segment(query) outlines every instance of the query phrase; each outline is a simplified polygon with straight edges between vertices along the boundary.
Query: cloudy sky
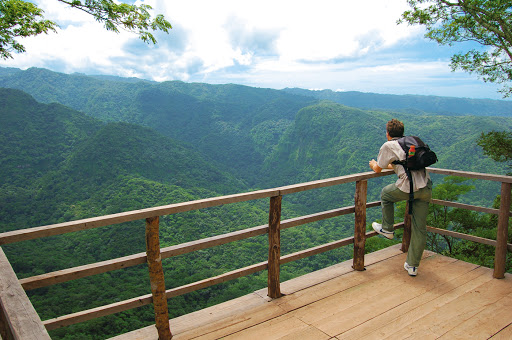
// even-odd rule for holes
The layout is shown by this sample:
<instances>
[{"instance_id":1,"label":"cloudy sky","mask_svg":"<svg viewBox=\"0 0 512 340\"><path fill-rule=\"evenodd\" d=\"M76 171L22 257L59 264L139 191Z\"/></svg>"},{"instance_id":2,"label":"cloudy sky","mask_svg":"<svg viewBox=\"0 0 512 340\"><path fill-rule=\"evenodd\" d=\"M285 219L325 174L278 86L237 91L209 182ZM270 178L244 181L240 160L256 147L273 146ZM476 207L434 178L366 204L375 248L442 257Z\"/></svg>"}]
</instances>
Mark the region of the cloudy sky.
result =
<instances>
[{"instance_id":1,"label":"cloudy sky","mask_svg":"<svg viewBox=\"0 0 512 340\"><path fill-rule=\"evenodd\" d=\"M22 54L15 54L13 59L0 61L0 66L21 68L40 67L66 73L104 74L149 79L157 81L176 80L217 84L232 83L280 89L290 87L398 94L412 94L501 99L497 85L484 83L475 76L460 71L451 72L449 65L450 55L473 46L458 45L451 47L440 46L423 38L423 28L395 24L401 13L407 9L406 0L318 0L314 1L290 0L260 0L256 1L226 0L159 0L137 1L151 5L157 14L164 14L174 27L169 34L157 33L158 45L148 45L138 40L137 35L125 32L119 34L108 32L89 16L54 0L35 0L37 4L44 9L46 18L56 21L60 26L57 33L19 40L28 50Z\"/></svg>"}]
</instances>

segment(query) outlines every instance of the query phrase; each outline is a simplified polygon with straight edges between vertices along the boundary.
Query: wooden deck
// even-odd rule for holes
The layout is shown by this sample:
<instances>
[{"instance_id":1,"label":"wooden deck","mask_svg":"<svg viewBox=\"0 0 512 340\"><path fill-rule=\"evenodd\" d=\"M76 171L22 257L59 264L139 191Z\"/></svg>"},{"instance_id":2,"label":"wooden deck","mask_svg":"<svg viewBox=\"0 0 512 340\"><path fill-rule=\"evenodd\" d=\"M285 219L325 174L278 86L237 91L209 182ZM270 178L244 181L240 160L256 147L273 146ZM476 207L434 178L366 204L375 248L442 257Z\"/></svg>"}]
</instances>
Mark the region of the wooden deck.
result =
<instances>
[{"instance_id":1,"label":"wooden deck","mask_svg":"<svg viewBox=\"0 0 512 340\"><path fill-rule=\"evenodd\" d=\"M176 340L189 339L299 339L303 340L342 339L490 339L512 339L512 275L506 274L505 279L493 279L491 269L475 265L426 251L417 277L409 277L403 267L405 256L397 245L365 256L366 271L360 272L352 271L352 260L282 283L281 290L286 296L273 300L268 299L266 289L213 307L170 320L171 330ZM117 340L136 340L157 339L156 327L151 326L116 337Z\"/></svg>"}]
</instances>

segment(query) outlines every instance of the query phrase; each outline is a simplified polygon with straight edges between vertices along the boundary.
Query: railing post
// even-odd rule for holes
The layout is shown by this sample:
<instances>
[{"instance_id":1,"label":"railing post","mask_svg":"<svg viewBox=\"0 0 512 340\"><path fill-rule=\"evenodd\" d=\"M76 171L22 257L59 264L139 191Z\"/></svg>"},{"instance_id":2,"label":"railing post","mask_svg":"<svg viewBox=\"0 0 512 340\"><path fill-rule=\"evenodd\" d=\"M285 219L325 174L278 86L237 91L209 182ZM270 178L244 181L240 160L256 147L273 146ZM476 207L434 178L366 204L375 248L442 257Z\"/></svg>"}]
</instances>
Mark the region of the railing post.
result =
<instances>
[{"instance_id":1,"label":"railing post","mask_svg":"<svg viewBox=\"0 0 512 340\"><path fill-rule=\"evenodd\" d=\"M169 322L167 300L165 292L165 283L161 259L159 237L159 217L146 218L146 246L147 260L149 271L150 283L153 300L155 319L155 323L158 333L159 340L170 340L172 336L170 329Z\"/></svg>"},{"instance_id":2,"label":"railing post","mask_svg":"<svg viewBox=\"0 0 512 340\"><path fill-rule=\"evenodd\" d=\"M268 236L269 244L268 267L268 296L271 298L278 298L281 296L280 287L280 230L281 208L282 195L270 197L269 220L269 229Z\"/></svg>"},{"instance_id":3,"label":"railing post","mask_svg":"<svg viewBox=\"0 0 512 340\"><path fill-rule=\"evenodd\" d=\"M499 211L496 246L495 252L494 267L493 278L504 278L506 260L507 250L508 226L509 222L511 198L511 183L502 183L501 188L500 211Z\"/></svg>"},{"instance_id":4,"label":"railing post","mask_svg":"<svg viewBox=\"0 0 512 340\"><path fill-rule=\"evenodd\" d=\"M365 250L366 228L366 212L367 190L367 180L356 181L355 202L355 220L354 243L353 270L364 271L364 256Z\"/></svg>"},{"instance_id":5,"label":"railing post","mask_svg":"<svg viewBox=\"0 0 512 340\"><path fill-rule=\"evenodd\" d=\"M50 340L50 337L39 316L30 301L19 281L2 248L0 247L0 337L5 340L18 339Z\"/></svg>"},{"instance_id":6,"label":"railing post","mask_svg":"<svg viewBox=\"0 0 512 340\"><path fill-rule=\"evenodd\" d=\"M10 339L14 338L9 328L9 324L7 318L6 313L3 309L1 299L0 302L0 339Z\"/></svg>"},{"instance_id":7,"label":"railing post","mask_svg":"<svg viewBox=\"0 0 512 340\"><path fill-rule=\"evenodd\" d=\"M411 236L411 216L409 213L409 202L407 201L406 203L404 219L404 227L402 239L402 245L401 249L405 254L408 250L410 244Z\"/></svg>"}]
</instances>

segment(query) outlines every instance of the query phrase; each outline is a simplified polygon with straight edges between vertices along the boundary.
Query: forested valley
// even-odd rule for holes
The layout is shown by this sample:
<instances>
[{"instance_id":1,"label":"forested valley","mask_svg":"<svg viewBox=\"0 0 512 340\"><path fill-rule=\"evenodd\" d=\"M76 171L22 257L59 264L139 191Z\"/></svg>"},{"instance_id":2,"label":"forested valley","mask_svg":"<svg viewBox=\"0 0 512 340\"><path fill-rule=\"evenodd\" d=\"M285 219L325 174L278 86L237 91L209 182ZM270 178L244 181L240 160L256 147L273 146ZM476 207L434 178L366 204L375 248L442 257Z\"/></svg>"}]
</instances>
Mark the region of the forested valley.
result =
<instances>
[{"instance_id":1,"label":"forested valley","mask_svg":"<svg viewBox=\"0 0 512 340\"><path fill-rule=\"evenodd\" d=\"M325 92L294 89L274 90L230 84L215 85L174 81L159 83L136 79L62 74L34 68L25 71L0 67L0 232L51 224L138 209L286 185L369 171L368 161L376 157L385 137L385 123L393 117L404 121L407 135L419 135L437 153L439 160L434 167L505 175L509 169L485 156L476 141L482 132L512 130L512 104L508 101L478 100L474 99ZM144 220L2 246L19 278L115 258L145 251ZM43 320L147 294L150 290L146 265L141 265L30 291L29 297ZM168 246L265 224L268 220L268 200L258 200L162 217L160 221L161 247ZM266 235L163 260L167 289L203 279L266 260L268 251ZM152 307L147 306L52 331L50 335L56 339L101 339L155 323ZM262 272L168 300L171 318L252 292L266 286L266 273ZM282 255L353 235L353 217L338 217L282 231ZM342 185L284 197L282 218L286 219L354 204L354 185ZM433 175L435 197L490 207L495 206L500 184ZM428 224L491 238L495 237L496 219L486 215L432 206ZM431 236L428 240L430 249L473 262L492 267L493 248ZM282 281L352 258L352 248L345 247L282 266ZM379 200L380 187L395 180L388 176L368 183L368 201ZM368 252L396 242L372 237L367 244ZM368 223L381 216L378 208L368 210Z\"/></svg>"}]
</instances>

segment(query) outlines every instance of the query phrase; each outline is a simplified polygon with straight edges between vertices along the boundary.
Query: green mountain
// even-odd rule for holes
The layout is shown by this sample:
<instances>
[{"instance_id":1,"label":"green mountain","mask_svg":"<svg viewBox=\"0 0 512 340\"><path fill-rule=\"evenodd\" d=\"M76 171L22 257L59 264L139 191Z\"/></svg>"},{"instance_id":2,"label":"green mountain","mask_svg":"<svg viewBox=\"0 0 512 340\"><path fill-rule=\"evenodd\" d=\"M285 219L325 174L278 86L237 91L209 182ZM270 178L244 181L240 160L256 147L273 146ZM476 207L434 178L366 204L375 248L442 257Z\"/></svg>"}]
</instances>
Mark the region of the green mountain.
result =
<instances>
[{"instance_id":1,"label":"green mountain","mask_svg":"<svg viewBox=\"0 0 512 340\"><path fill-rule=\"evenodd\" d=\"M439 162L434 166L461 170L486 172L490 167L502 174L507 168L497 164L483 155L482 150L476 144L476 140L482 132L511 129L512 121L504 117L449 116L417 116L409 114L367 111L326 101L322 103L304 108L299 111L294 122L286 131L274 151L266 160L266 169L272 168L275 175L282 174L282 178L278 176L269 179L279 183L287 178L294 180L310 180L314 178L325 178L365 171L369 170L368 161L377 156L380 147L385 141L385 123L394 117L403 121L406 127L405 134L418 135L438 153Z\"/></svg>"},{"instance_id":2,"label":"green mountain","mask_svg":"<svg viewBox=\"0 0 512 340\"><path fill-rule=\"evenodd\" d=\"M277 90L254 88L232 84L224 85L213 85L175 81L159 83L114 77L92 77L78 74L68 75L35 68L24 71L13 69L0 69L0 86L22 89L44 103L58 102L106 122L113 121L126 122L149 127L163 134L188 145L217 167L234 175L250 185L259 187L268 185L267 174L263 168L275 155L274 151L285 132L289 135L291 129L295 128L297 113L302 109L317 104L320 98L354 107L387 109L387 118L396 115L403 117L431 117L424 112L433 112L440 115L507 116L512 115L512 102L504 101L425 96L397 96L349 92L313 91L294 89ZM315 130L315 134L303 138L314 138L320 148L325 141L315 139L323 133ZM315 172L323 171L313 167L309 174L300 178L316 179ZM330 129L351 123L332 122ZM362 134L354 134L352 138L367 138ZM344 157L348 155L337 149L336 154ZM296 172L295 168L287 168L288 172ZM408 126L415 127L414 119ZM282 141L279 148L286 148ZM481 130L487 130L485 122ZM329 167L337 167L332 162ZM419 129L418 134L425 133ZM377 116L384 115L380 111Z\"/></svg>"},{"instance_id":3,"label":"green mountain","mask_svg":"<svg viewBox=\"0 0 512 340\"><path fill-rule=\"evenodd\" d=\"M466 115L489 116L499 116L512 117L512 101L484 99L461 98L417 95L396 95L369 93L350 91L337 92L330 90L322 90L318 91L295 88L287 88L282 91L294 94L313 97L314 98L333 101L348 106L365 109L388 110L419 114L424 113L432 113L446 115Z\"/></svg>"},{"instance_id":4,"label":"green mountain","mask_svg":"<svg viewBox=\"0 0 512 340\"><path fill-rule=\"evenodd\" d=\"M319 104L300 109L295 120L285 132L272 153L266 158L264 171L269 187L286 184L290 184L369 171L368 161L377 157L381 145L386 141L384 124L392 118L398 118L404 122L407 134L420 136L437 153L439 160L434 167L477 172L505 174L508 168L503 164L498 164L485 156L476 142L481 133L493 130L511 130L512 120L503 117L452 116L416 115L362 110L326 101ZM300 202L309 212L327 208L333 209L342 202L347 204L353 201L353 188L339 188L324 189L318 198L305 195ZM500 190L497 183L478 181L474 193L462 199L473 204L482 203L487 206L491 206L492 198ZM378 200L381 186L394 180L389 177L384 179L371 181L368 193L369 200Z\"/></svg>"},{"instance_id":5,"label":"green mountain","mask_svg":"<svg viewBox=\"0 0 512 340\"><path fill-rule=\"evenodd\" d=\"M69 156L79 144L83 142L89 135L99 129L102 123L92 118L79 113L59 104L41 105L30 96L22 91L10 89L0 89L0 106L2 113L0 117L0 173L0 185L8 183L17 183L38 178L55 168Z\"/></svg>"},{"instance_id":6,"label":"green mountain","mask_svg":"<svg viewBox=\"0 0 512 340\"><path fill-rule=\"evenodd\" d=\"M430 111L438 115L461 116L512 116L512 102L505 101L425 96L403 96L372 94L356 92L311 91L299 89L271 90L230 84L226 85L214 85L176 81L157 83L132 78L106 77L94 77L78 74L69 75L36 68L31 68L25 71L0 67L0 86L20 89L30 94L37 100L44 103L57 102L106 122L126 122L149 127L164 135L187 144L218 168L231 173L252 186L262 187L268 184L267 175L262 167L269 161L284 133L294 126L296 115L301 109L317 104L319 99L327 99L347 106L368 109L385 109L388 117L395 115L406 117L431 116ZM416 122L412 121L409 125L413 127ZM312 169L311 174L320 171ZM484 122L482 130L487 130ZM340 126L339 122L332 126Z\"/></svg>"},{"instance_id":7,"label":"green mountain","mask_svg":"<svg viewBox=\"0 0 512 340\"><path fill-rule=\"evenodd\" d=\"M165 135L189 144L218 166L234 173L239 177L253 184L260 171L254 164L262 164L271 147L275 144L286 127L293 121L295 113L301 108L317 101L309 97L298 96L275 90L254 88L238 85L189 84L177 81L160 83L153 83L145 81L119 81L115 78L99 78L76 74L68 75L53 72L43 69L32 68L25 71L5 70L0 73L0 87L16 88L27 92L40 102L47 103L57 102L104 121L116 121L134 123L152 128Z\"/></svg>"},{"instance_id":8,"label":"green mountain","mask_svg":"<svg viewBox=\"0 0 512 340\"><path fill-rule=\"evenodd\" d=\"M31 210L38 206L40 215L52 214L48 221L38 219L36 223L53 223L60 219L59 214L71 216L57 207L50 208L49 201L60 206L65 203L75 204L99 195L105 188L129 178L138 178L197 192L199 187L206 196L239 192L248 188L243 182L213 166L194 150L177 141L144 127L127 123L104 123L58 104L40 104L28 95L18 90L0 89L0 154L0 185L5 193L12 193L24 202L26 209ZM10 195L2 195L6 201L1 206L8 207L22 204ZM111 203L108 212L126 211L126 206L118 205L115 210ZM19 209L1 209L7 214Z\"/></svg>"}]
</instances>

